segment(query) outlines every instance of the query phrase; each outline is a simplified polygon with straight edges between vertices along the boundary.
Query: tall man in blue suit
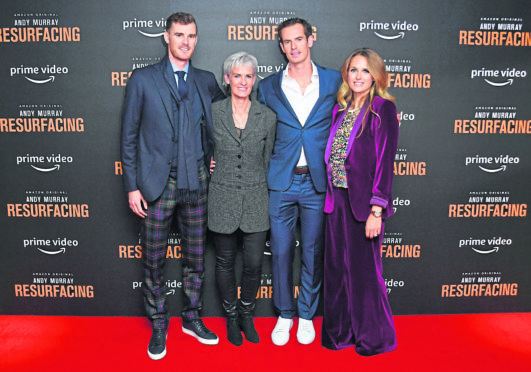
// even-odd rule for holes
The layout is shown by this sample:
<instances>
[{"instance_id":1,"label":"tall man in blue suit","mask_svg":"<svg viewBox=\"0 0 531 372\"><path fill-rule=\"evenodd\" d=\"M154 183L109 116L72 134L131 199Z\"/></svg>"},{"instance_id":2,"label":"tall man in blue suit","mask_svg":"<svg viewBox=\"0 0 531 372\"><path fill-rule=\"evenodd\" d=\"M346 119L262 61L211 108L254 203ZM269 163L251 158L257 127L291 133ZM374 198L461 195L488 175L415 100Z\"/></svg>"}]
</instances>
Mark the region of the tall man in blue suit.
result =
<instances>
[{"instance_id":1,"label":"tall man in blue suit","mask_svg":"<svg viewBox=\"0 0 531 372\"><path fill-rule=\"evenodd\" d=\"M218 337L205 326L199 314L202 304L201 292L204 273L204 263L203 251L206 234L208 169L213 149L213 128L211 114L211 102L225 98L212 73L195 68L189 63L197 42L197 27L193 15L185 13L175 13L167 19L164 38L168 46L168 53L159 63L134 71L127 85L122 115L121 148L124 184L132 211L142 218L141 225L142 260L144 269L143 289L145 309L153 329L148 348L149 357L156 360L164 357L166 353L166 341L169 317L166 305L167 290L163 274L168 236L172 222L175 218L182 240L181 248L184 295L182 314L182 330L205 344L218 344Z\"/></svg>"},{"instance_id":2,"label":"tall man in blue suit","mask_svg":"<svg viewBox=\"0 0 531 372\"><path fill-rule=\"evenodd\" d=\"M270 191L270 209L273 294L274 305L279 315L276 325L272 333L272 342L277 345L285 345L289 340L289 333L298 310L299 321L297 339L302 344L311 344L315 338L313 320L318 304L322 275L325 218L323 213L327 180L324 153L330 129L332 111L341 79L340 72L320 67L312 62L310 52L314 39L311 25L303 19L293 18L281 23L278 28L280 46L289 62L284 70L268 77L259 83L259 100L277 113L277 134L268 174L268 183ZM300 216L302 245L301 284L297 306L294 302L293 271L296 225Z\"/></svg>"}]
</instances>

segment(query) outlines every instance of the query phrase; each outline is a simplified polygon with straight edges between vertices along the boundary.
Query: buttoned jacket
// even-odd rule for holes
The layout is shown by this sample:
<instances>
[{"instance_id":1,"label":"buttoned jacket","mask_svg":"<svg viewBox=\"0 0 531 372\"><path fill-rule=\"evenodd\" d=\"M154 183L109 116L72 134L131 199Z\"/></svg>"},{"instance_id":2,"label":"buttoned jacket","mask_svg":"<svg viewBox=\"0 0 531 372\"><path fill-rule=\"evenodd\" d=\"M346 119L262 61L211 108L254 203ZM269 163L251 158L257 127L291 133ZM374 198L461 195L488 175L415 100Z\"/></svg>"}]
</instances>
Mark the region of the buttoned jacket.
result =
<instances>
[{"instance_id":1,"label":"buttoned jacket","mask_svg":"<svg viewBox=\"0 0 531 372\"><path fill-rule=\"evenodd\" d=\"M172 158L176 144L175 127L178 125L174 111L175 102L179 96L172 66L167 55L158 63L142 68L134 70L128 82L126 89L122 114L121 152L124 186L126 192L140 190L144 198L149 202L153 201L159 197L167 183L170 172ZM188 72L189 78L195 85L199 94L204 113L204 117L201 123L201 140L205 164L209 166L213 146L211 108L212 101L217 101L225 97L218 85L214 75L210 72L195 68L190 63Z\"/></svg>"},{"instance_id":2,"label":"buttoned jacket","mask_svg":"<svg viewBox=\"0 0 531 372\"><path fill-rule=\"evenodd\" d=\"M211 230L220 233L232 233L238 228L245 232L252 232L265 231L269 229L269 201L266 177L275 138L276 124L276 117L273 111L253 99L245 128L239 136L232 117L232 103L230 98L212 104L212 112L214 131L214 158L216 165L211 176L208 201L208 225Z\"/></svg>"}]
</instances>

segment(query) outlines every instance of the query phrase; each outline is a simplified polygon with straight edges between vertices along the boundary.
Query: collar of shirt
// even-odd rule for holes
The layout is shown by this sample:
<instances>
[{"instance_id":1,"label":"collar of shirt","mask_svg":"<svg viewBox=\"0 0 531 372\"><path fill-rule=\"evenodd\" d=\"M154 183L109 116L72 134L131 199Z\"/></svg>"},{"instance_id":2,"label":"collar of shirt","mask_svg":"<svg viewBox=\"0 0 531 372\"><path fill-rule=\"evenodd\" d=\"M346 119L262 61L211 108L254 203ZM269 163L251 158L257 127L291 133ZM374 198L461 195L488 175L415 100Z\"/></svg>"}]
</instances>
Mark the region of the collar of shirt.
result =
<instances>
[{"instance_id":1,"label":"collar of shirt","mask_svg":"<svg viewBox=\"0 0 531 372\"><path fill-rule=\"evenodd\" d=\"M317 68L316 67L312 60L311 62L312 68L311 83L312 81L312 83L317 80L318 82L318 77L319 77ZM286 67L283 71L283 79L286 78L288 79L295 80L289 76L290 63L288 63Z\"/></svg>"},{"instance_id":2,"label":"collar of shirt","mask_svg":"<svg viewBox=\"0 0 531 372\"><path fill-rule=\"evenodd\" d=\"M172 64L172 68L174 72L174 76L176 81L177 87L178 85L178 77L176 73L178 71L180 71L174 64L170 62ZM188 76L189 64L188 62L184 69L181 70L186 72L185 73L184 80L187 81Z\"/></svg>"}]
</instances>

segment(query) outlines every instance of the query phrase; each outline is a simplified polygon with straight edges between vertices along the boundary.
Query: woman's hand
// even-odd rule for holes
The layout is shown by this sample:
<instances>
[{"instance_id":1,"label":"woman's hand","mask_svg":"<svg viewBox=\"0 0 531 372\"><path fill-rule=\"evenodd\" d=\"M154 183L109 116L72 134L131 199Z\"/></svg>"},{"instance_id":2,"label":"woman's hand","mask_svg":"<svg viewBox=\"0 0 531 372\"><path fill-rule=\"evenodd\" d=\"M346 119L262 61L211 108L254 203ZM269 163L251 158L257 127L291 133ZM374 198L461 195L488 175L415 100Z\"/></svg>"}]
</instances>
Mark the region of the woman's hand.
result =
<instances>
[{"instance_id":1,"label":"woman's hand","mask_svg":"<svg viewBox=\"0 0 531 372\"><path fill-rule=\"evenodd\" d=\"M213 159L214 158L211 158L210 169L210 174L212 174L214 170L216 163Z\"/></svg>"},{"instance_id":2,"label":"woman's hand","mask_svg":"<svg viewBox=\"0 0 531 372\"><path fill-rule=\"evenodd\" d=\"M365 227L366 236L368 239L372 239L376 237L381 233L382 219L381 217L376 217L371 213L368 218L366 222L366 229Z\"/></svg>"}]
</instances>

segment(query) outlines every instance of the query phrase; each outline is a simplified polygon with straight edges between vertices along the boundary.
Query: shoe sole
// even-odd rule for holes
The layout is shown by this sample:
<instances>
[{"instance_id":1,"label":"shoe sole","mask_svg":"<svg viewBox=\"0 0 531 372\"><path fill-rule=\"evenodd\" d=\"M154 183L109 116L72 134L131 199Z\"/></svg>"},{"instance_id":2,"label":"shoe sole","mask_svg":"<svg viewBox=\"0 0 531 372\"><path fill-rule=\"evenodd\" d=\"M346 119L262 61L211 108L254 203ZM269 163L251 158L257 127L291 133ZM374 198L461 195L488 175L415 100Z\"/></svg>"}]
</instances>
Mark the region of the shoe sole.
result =
<instances>
[{"instance_id":1,"label":"shoe sole","mask_svg":"<svg viewBox=\"0 0 531 372\"><path fill-rule=\"evenodd\" d=\"M153 360L159 360L165 357L166 355L166 348L159 354L151 354L148 349L148 356Z\"/></svg>"},{"instance_id":2,"label":"shoe sole","mask_svg":"<svg viewBox=\"0 0 531 372\"><path fill-rule=\"evenodd\" d=\"M304 345L308 345L314 342L315 340L315 335L312 340L308 341L301 341L297 335L297 339L300 344Z\"/></svg>"},{"instance_id":3,"label":"shoe sole","mask_svg":"<svg viewBox=\"0 0 531 372\"><path fill-rule=\"evenodd\" d=\"M219 338L213 339L214 340L205 339L199 336L194 332L189 330L186 328L182 327L182 329L183 333L187 334L193 337L199 341L201 343L207 345L217 345L219 342Z\"/></svg>"},{"instance_id":4,"label":"shoe sole","mask_svg":"<svg viewBox=\"0 0 531 372\"><path fill-rule=\"evenodd\" d=\"M286 345L289 341L289 337L285 342L282 343L276 342L273 340L272 341L274 345L278 346L282 346Z\"/></svg>"}]
</instances>

